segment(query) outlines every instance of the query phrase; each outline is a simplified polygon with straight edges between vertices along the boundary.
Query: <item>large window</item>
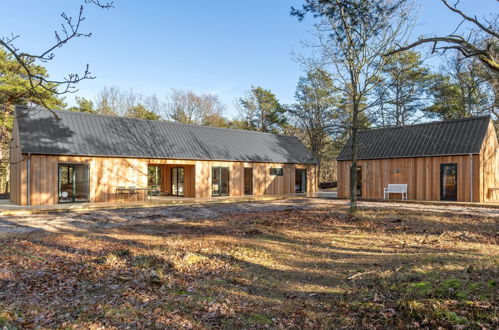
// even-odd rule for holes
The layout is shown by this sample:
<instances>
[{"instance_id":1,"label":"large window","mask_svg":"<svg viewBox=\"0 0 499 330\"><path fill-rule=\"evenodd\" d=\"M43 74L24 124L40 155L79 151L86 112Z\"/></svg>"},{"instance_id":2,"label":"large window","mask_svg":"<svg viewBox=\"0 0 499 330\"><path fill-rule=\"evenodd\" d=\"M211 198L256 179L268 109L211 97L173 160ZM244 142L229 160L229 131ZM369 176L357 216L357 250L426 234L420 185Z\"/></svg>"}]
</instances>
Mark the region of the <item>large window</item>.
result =
<instances>
[{"instance_id":1,"label":"large window","mask_svg":"<svg viewBox=\"0 0 499 330\"><path fill-rule=\"evenodd\" d=\"M172 195L177 196L184 196L184 168L179 167L175 167L173 168L172 169Z\"/></svg>"},{"instance_id":2,"label":"large window","mask_svg":"<svg viewBox=\"0 0 499 330\"><path fill-rule=\"evenodd\" d=\"M155 165L151 165L149 166L148 167L148 187L153 188L159 187L161 184L162 177L161 176L161 170L160 166Z\"/></svg>"},{"instance_id":3,"label":"large window","mask_svg":"<svg viewBox=\"0 0 499 330\"><path fill-rule=\"evenodd\" d=\"M89 174L88 165L78 164L60 164L59 167L58 183L59 191L58 195L59 203L82 202L89 202Z\"/></svg>"},{"instance_id":4,"label":"large window","mask_svg":"<svg viewBox=\"0 0 499 330\"><path fill-rule=\"evenodd\" d=\"M212 167L212 196L229 196L229 168L225 167Z\"/></svg>"},{"instance_id":5,"label":"large window","mask_svg":"<svg viewBox=\"0 0 499 330\"><path fill-rule=\"evenodd\" d=\"M155 165L152 165L148 166L148 188L152 188L154 190L150 193L153 195L159 195L161 191L162 173L160 166Z\"/></svg>"}]
</instances>

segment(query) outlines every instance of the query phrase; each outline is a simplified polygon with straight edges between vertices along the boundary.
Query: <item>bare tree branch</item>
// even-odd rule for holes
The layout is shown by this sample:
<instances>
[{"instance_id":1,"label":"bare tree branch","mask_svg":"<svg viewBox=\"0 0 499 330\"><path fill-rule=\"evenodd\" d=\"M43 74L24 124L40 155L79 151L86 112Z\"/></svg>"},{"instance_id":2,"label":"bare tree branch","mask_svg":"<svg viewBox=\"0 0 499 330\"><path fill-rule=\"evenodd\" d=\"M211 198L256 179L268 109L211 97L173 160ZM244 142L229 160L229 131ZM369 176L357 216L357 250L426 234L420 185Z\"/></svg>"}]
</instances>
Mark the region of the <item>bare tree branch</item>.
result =
<instances>
[{"instance_id":1,"label":"bare tree branch","mask_svg":"<svg viewBox=\"0 0 499 330\"><path fill-rule=\"evenodd\" d=\"M461 10L457 9L457 6L458 2L456 2L454 6L449 5L448 1L446 0L441 0L447 8L448 8L452 11L458 14L466 20L473 23L474 24L487 33L499 39L499 33L490 28L485 27L484 25L480 23L476 17L476 16L473 18L464 14Z\"/></svg>"},{"instance_id":2,"label":"bare tree branch","mask_svg":"<svg viewBox=\"0 0 499 330\"><path fill-rule=\"evenodd\" d=\"M494 53L493 46L499 44L499 33L497 29L497 22L499 15L494 15L493 20L487 26L479 21L476 16L472 17L466 14L457 8L459 1L450 6L448 0L441 0L444 5L453 12L461 16L463 20L457 27L452 34L442 37L436 36L434 37L422 38L408 45L387 53L383 56L387 57L399 52L405 51L423 44L433 44L432 53L439 51L444 52L451 49L457 49L464 57L476 57L487 67L495 73L499 73L499 57ZM456 33L464 22L470 22L481 31L488 36L482 46L472 41L473 31L472 29L466 39ZM444 46L439 46L439 44L444 44Z\"/></svg>"},{"instance_id":3,"label":"bare tree branch","mask_svg":"<svg viewBox=\"0 0 499 330\"><path fill-rule=\"evenodd\" d=\"M74 39L84 37L91 37L92 33L84 33L80 32L80 27L85 18L83 14L85 8L81 5L79 11L78 15L75 19L63 12L61 16L63 20L60 31L54 31L55 38L55 42L45 50L37 54L22 51L13 44L20 36L12 34L8 37L0 37L0 46L3 46L7 52L11 54L24 70L31 89L41 105L47 108L49 108L41 96L39 90L41 88L54 94L61 95L69 93L73 93L77 91L76 85L81 81L96 78L91 75L88 63L81 74L75 73L71 73L59 80L48 79L42 75L34 73L31 67L36 61L45 62L52 61L55 57L55 51ZM113 1L103 2L99 0L85 0L85 3L92 4L104 9L108 9L113 7Z\"/></svg>"},{"instance_id":4,"label":"bare tree branch","mask_svg":"<svg viewBox=\"0 0 499 330\"><path fill-rule=\"evenodd\" d=\"M384 56L388 57L397 53L409 50L419 45L427 43L433 43L432 54L439 50L458 49L464 56L469 57L476 56L489 68L499 73L499 63L490 49L491 45L487 45L486 49L480 49L471 43L458 36L450 36L448 37L437 37L423 38L407 46L401 47L393 51L386 53ZM437 47L439 42L456 45L454 46L447 46Z\"/></svg>"}]
</instances>

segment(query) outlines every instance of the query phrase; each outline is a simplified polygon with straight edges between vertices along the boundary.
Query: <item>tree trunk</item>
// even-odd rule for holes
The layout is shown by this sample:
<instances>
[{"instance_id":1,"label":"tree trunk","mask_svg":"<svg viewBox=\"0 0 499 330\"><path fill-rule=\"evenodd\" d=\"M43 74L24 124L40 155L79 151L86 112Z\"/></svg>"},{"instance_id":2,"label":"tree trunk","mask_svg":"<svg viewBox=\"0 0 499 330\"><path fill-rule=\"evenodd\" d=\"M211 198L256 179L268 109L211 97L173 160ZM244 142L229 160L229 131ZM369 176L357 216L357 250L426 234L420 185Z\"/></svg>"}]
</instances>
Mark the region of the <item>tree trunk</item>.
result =
<instances>
[{"instance_id":1,"label":"tree trunk","mask_svg":"<svg viewBox=\"0 0 499 330\"><path fill-rule=\"evenodd\" d=\"M349 211L350 215L354 215L357 211L357 148L358 150L357 134L359 125L358 124L358 115L359 109L358 104L354 101L353 107L351 132L352 136L352 144L351 148L352 152L352 157L350 175L350 207Z\"/></svg>"}]
</instances>

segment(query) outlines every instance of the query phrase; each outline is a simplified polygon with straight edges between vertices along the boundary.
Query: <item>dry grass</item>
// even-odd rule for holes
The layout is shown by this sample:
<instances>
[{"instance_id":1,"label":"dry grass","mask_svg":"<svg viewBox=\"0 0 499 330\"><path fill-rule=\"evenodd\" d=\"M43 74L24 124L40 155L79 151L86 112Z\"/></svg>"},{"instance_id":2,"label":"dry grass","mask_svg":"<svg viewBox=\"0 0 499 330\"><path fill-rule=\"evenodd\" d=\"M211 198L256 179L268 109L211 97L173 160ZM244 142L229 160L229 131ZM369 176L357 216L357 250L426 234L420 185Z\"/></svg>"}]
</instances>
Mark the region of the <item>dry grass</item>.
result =
<instances>
[{"instance_id":1,"label":"dry grass","mask_svg":"<svg viewBox=\"0 0 499 330\"><path fill-rule=\"evenodd\" d=\"M51 327L86 328L116 327L259 328L397 328L441 327L498 328L497 286L499 259L498 218L449 214L420 213L380 209L364 209L357 218L349 218L340 206L326 209L227 215L219 219L200 221L52 233L35 233L6 237L0 240L0 328Z\"/></svg>"}]
</instances>

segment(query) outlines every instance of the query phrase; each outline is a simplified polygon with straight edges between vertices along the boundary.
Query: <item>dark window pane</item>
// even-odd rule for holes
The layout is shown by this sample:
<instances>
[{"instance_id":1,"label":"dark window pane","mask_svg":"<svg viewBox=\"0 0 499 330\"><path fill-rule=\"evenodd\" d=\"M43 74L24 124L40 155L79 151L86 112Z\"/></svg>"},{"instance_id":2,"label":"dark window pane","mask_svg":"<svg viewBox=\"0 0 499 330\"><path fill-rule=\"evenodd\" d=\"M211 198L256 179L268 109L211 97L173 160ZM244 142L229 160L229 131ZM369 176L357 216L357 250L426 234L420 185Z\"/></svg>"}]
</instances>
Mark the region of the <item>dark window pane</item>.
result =
<instances>
[{"instance_id":1,"label":"dark window pane","mask_svg":"<svg viewBox=\"0 0 499 330\"><path fill-rule=\"evenodd\" d=\"M295 174L295 192L298 193L302 193L306 192L306 170L304 169L296 169Z\"/></svg>"},{"instance_id":2,"label":"dark window pane","mask_svg":"<svg viewBox=\"0 0 499 330\"><path fill-rule=\"evenodd\" d=\"M212 196L229 196L229 168L223 167L212 167Z\"/></svg>"},{"instance_id":3,"label":"dark window pane","mask_svg":"<svg viewBox=\"0 0 499 330\"><path fill-rule=\"evenodd\" d=\"M457 201L457 164L441 164L441 200L453 201Z\"/></svg>"},{"instance_id":4,"label":"dark window pane","mask_svg":"<svg viewBox=\"0 0 499 330\"><path fill-rule=\"evenodd\" d=\"M244 194L247 195L252 195L253 193L253 169L251 168L244 168Z\"/></svg>"},{"instance_id":5,"label":"dark window pane","mask_svg":"<svg viewBox=\"0 0 499 330\"><path fill-rule=\"evenodd\" d=\"M220 194L224 196L228 196L229 194L229 169L227 168L221 168L221 189Z\"/></svg>"},{"instance_id":6,"label":"dark window pane","mask_svg":"<svg viewBox=\"0 0 499 330\"><path fill-rule=\"evenodd\" d=\"M179 196L184 196L184 168L172 168L172 195Z\"/></svg>"},{"instance_id":7,"label":"dark window pane","mask_svg":"<svg viewBox=\"0 0 499 330\"><path fill-rule=\"evenodd\" d=\"M357 178L357 197L362 197L362 167L360 166L358 166L356 170Z\"/></svg>"},{"instance_id":8,"label":"dark window pane","mask_svg":"<svg viewBox=\"0 0 499 330\"><path fill-rule=\"evenodd\" d=\"M88 165L59 165L59 193L58 195L60 203L77 202L89 202L89 174Z\"/></svg>"},{"instance_id":9,"label":"dark window pane","mask_svg":"<svg viewBox=\"0 0 499 330\"><path fill-rule=\"evenodd\" d=\"M74 165L75 177L75 181L74 202L87 202L89 199L89 178L88 167L85 165Z\"/></svg>"},{"instance_id":10,"label":"dark window pane","mask_svg":"<svg viewBox=\"0 0 499 330\"><path fill-rule=\"evenodd\" d=\"M220 194L220 168L216 167L212 168L212 195L215 196L219 196Z\"/></svg>"}]
</instances>

